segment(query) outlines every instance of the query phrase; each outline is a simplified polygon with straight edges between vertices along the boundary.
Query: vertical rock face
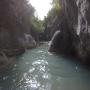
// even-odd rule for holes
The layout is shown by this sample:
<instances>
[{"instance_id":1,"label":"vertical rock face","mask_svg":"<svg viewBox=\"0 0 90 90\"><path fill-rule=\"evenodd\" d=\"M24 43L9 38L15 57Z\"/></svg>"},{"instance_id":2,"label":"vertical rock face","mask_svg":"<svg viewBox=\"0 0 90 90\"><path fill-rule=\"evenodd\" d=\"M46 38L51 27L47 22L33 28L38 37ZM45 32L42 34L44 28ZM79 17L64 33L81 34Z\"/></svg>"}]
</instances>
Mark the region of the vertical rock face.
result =
<instances>
[{"instance_id":1,"label":"vertical rock face","mask_svg":"<svg viewBox=\"0 0 90 90\"><path fill-rule=\"evenodd\" d=\"M0 52L5 52L6 54L12 56L10 55L14 55L19 54L24 52L24 44L26 44L25 40L25 36L24 33L29 33L30 35L30 31L31 21L29 20L33 14L33 7L29 5L28 5L26 0L1 0L0 3ZM29 43L30 45L30 42Z\"/></svg>"},{"instance_id":2,"label":"vertical rock face","mask_svg":"<svg viewBox=\"0 0 90 90\"><path fill-rule=\"evenodd\" d=\"M78 17L77 30L77 34L79 37L80 40L79 47L80 45L79 49L81 49L77 52L81 52L79 54L81 57L82 55L84 59L89 59L86 61L90 62L89 60L90 56L89 58L90 54L90 35L89 26L90 24L88 18L89 16L90 18L90 13L88 12L90 7L90 2L87 1L89 0L77 0L76 3L78 10ZM88 13L88 16L87 15Z\"/></svg>"},{"instance_id":3,"label":"vertical rock face","mask_svg":"<svg viewBox=\"0 0 90 90\"><path fill-rule=\"evenodd\" d=\"M64 13L64 17L67 19L63 19L62 23L61 22L61 27L66 27L66 29L64 28L60 28L61 30L60 29L61 33L60 31L61 34L59 36L60 39L62 35L62 38L66 38L61 40L59 39L60 40L56 40L54 39L58 37L56 36L54 36L53 41L52 39L51 45L49 50L54 51L52 50L51 50L54 45L57 47L56 43L54 42L58 42L60 43L59 46L56 51L60 50L59 51L60 53L64 53L63 52L66 53L67 51L66 47L65 49L64 46L68 47L66 46L71 45L67 48L69 48L68 51L71 55L72 51L75 55L76 56L80 57L82 61L84 60L85 62L89 62L90 64L90 59L89 61L90 55L90 31L89 27L90 23L90 0L60 0L60 2L62 6L62 10ZM61 48L62 42L64 42L62 47ZM62 52L61 50L63 47L64 49ZM67 20L67 23L63 23L64 22L66 22ZM68 27L65 26L68 25ZM69 40L68 41L68 42L65 41ZM67 37L68 36L70 37ZM67 43L69 44L66 44ZM71 47L73 48L70 48Z\"/></svg>"},{"instance_id":4,"label":"vertical rock face","mask_svg":"<svg viewBox=\"0 0 90 90\"><path fill-rule=\"evenodd\" d=\"M89 33L88 30L88 23L86 15L86 11L87 12L89 8L88 9L89 5L89 4L87 0L77 0L76 2L78 9L78 22L77 35L81 36L79 35L82 33Z\"/></svg>"},{"instance_id":5,"label":"vertical rock face","mask_svg":"<svg viewBox=\"0 0 90 90\"><path fill-rule=\"evenodd\" d=\"M77 20L78 14L77 16L78 9L76 5L76 4L75 0L60 0L60 3L62 6L63 11L65 15L65 17L67 17L69 24L73 25L72 24L74 25L77 24Z\"/></svg>"}]
</instances>

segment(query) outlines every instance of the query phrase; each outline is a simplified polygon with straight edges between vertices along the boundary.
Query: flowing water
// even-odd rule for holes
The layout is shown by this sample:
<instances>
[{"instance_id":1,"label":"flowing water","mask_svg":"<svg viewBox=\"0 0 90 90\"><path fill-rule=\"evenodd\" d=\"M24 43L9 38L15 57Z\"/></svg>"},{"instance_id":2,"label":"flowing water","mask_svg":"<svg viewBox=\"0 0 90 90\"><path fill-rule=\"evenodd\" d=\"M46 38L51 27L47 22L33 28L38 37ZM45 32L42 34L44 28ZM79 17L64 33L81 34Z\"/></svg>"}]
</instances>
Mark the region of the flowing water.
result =
<instances>
[{"instance_id":1,"label":"flowing water","mask_svg":"<svg viewBox=\"0 0 90 90\"><path fill-rule=\"evenodd\" d=\"M12 68L6 72L1 73L0 76L0 90L90 90L90 71L85 69L79 64L76 62L72 62L72 61L57 55L53 55L49 53L48 53L47 49L47 45L46 44L34 49L30 50L26 52L26 53L21 56L17 57L17 60Z\"/></svg>"}]
</instances>

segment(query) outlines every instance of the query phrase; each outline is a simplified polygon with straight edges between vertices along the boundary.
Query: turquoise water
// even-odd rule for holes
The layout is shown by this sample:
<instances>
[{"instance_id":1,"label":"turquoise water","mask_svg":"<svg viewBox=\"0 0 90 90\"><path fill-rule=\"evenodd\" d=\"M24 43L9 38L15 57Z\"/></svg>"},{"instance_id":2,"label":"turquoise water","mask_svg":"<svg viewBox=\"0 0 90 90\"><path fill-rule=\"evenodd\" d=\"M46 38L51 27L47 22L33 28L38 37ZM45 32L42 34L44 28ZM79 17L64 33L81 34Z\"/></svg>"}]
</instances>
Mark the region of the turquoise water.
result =
<instances>
[{"instance_id":1,"label":"turquoise water","mask_svg":"<svg viewBox=\"0 0 90 90\"><path fill-rule=\"evenodd\" d=\"M26 53L21 56L17 57L17 59L13 67L7 70L9 71L1 73L0 74L0 90L90 90L90 71L85 69L81 65L76 62L71 62L71 60L67 60L67 59L57 55L53 55L49 53L48 53L47 49L47 45L46 44L31 50L26 51Z\"/></svg>"}]
</instances>

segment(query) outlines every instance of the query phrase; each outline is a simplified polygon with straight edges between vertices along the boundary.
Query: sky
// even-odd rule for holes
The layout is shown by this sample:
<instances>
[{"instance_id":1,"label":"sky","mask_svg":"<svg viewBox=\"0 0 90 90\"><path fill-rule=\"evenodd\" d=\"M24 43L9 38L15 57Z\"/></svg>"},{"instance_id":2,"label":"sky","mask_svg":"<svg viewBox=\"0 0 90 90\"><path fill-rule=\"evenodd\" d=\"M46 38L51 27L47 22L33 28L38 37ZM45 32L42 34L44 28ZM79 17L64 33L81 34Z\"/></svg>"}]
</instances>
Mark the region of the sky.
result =
<instances>
[{"instance_id":1,"label":"sky","mask_svg":"<svg viewBox=\"0 0 90 90\"><path fill-rule=\"evenodd\" d=\"M29 0L29 1L31 4L36 10L35 15L39 17L39 19L43 20L45 15L46 17L48 12L51 8L53 6L51 4L52 0Z\"/></svg>"}]
</instances>

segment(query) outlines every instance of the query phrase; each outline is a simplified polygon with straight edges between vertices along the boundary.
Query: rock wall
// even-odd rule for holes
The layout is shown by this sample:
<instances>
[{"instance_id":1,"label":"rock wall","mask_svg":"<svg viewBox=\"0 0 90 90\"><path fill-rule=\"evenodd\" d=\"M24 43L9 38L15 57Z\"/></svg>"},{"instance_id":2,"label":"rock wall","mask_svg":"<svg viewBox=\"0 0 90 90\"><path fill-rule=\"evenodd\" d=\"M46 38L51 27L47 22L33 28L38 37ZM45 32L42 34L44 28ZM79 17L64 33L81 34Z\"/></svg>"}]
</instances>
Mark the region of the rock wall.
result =
<instances>
[{"instance_id":1,"label":"rock wall","mask_svg":"<svg viewBox=\"0 0 90 90\"><path fill-rule=\"evenodd\" d=\"M25 44L26 46L26 41L27 41L25 33L31 34L30 33L31 22L30 19L33 14L33 7L30 5L28 5L26 0L1 0L0 3L0 52L4 52L7 56L11 56L20 54L24 52L26 47ZM28 42L30 47L30 42L31 44L32 47L33 43L34 41L35 42L32 37L31 39L30 37L30 39L31 41L29 41ZM32 43L31 40L32 41L33 41Z\"/></svg>"},{"instance_id":2,"label":"rock wall","mask_svg":"<svg viewBox=\"0 0 90 90\"><path fill-rule=\"evenodd\" d=\"M54 36L51 41L51 44L49 50L53 52L54 50L54 52L58 51L61 54L65 54L74 55L74 56L79 58L79 59L85 63L89 63L90 65L90 59L89 61L90 57L90 31L89 27L90 23L90 0L60 0L60 4L62 5L62 10L64 14L63 19L60 25L60 33L56 35L56 33ZM59 47L57 43L57 41L59 43ZM58 37L59 39L56 38ZM55 48L52 48L53 47Z\"/></svg>"}]
</instances>

